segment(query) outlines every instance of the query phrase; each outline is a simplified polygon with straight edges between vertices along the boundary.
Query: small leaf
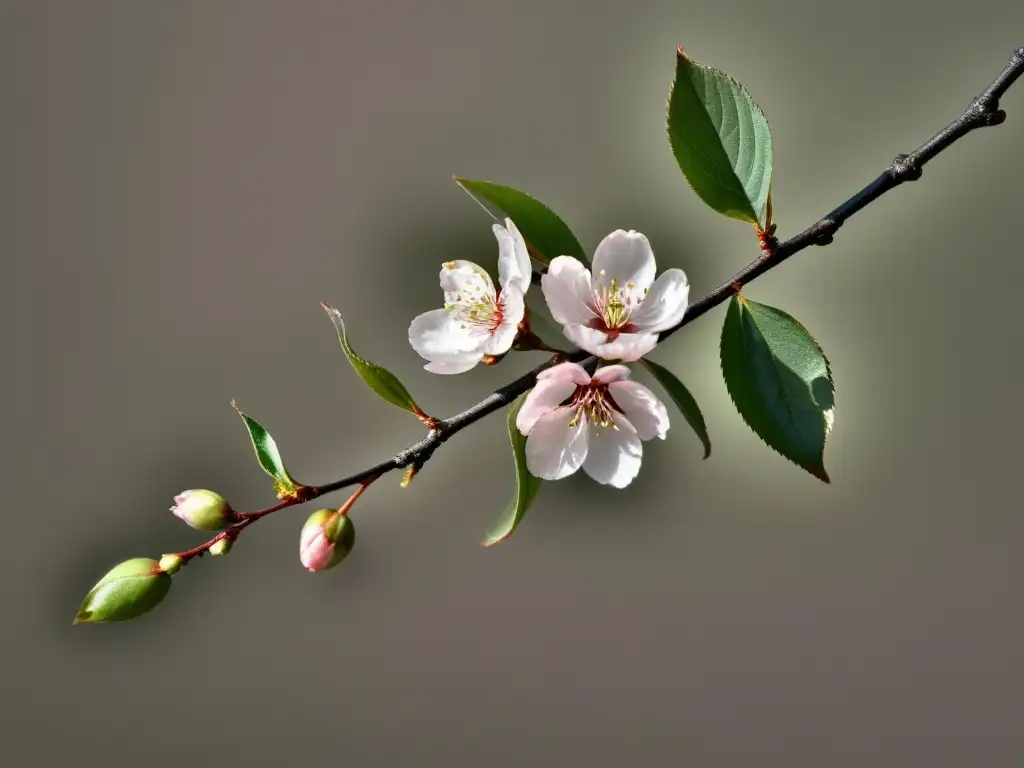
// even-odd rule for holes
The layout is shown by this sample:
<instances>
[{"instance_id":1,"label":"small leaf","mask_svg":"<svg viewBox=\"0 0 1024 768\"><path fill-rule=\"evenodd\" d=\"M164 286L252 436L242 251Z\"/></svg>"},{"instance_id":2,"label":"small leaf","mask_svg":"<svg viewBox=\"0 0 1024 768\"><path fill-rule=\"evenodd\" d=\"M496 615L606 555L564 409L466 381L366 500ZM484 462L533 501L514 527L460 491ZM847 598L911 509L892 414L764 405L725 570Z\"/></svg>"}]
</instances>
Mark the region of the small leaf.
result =
<instances>
[{"instance_id":1,"label":"small leaf","mask_svg":"<svg viewBox=\"0 0 1024 768\"><path fill-rule=\"evenodd\" d=\"M587 258L576 237L560 217L544 204L527 194L513 188L485 181L471 180L455 177L455 181L483 207L487 209L479 200L478 195L489 201L513 221L527 243L531 257L542 263L548 263L557 256L566 255L587 263Z\"/></svg>"},{"instance_id":2,"label":"small leaf","mask_svg":"<svg viewBox=\"0 0 1024 768\"><path fill-rule=\"evenodd\" d=\"M745 88L720 70L692 61L680 47L677 52L676 72L668 103L667 129L672 150L685 177L699 197L712 208L724 215L757 224L768 199L772 175L772 142L768 122Z\"/></svg>"},{"instance_id":3,"label":"small leaf","mask_svg":"<svg viewBox=\"0 0 1024 768\"><path fill-rule=\"evenodd\" d=\"M727 311L721 339L721 363L727 389L738 411L752 430L772 448L826 483L830 481L823 464L825 442L832 426L834 411L834 385L828 361L817 343L800 323L783 311L751 301L741 296L734 296Z\"/></svg>"},{"instance_id":4,"label":"small leaf","mask_svg":"<svg viewBox=\"0 0 1024 768\"><path fill-rule=\"evenodd\" d=\"M707 459L711 453L711 444L704 418L695 399L683 384L672 372L648 359L642 357L641 362L669 395L688 423L700 439L704 447L704 454L703 459Z\"/></svg>"},{"instance_id":5,"label":"small leaf","mask_svg":"<svg viewBox=\"0 0 1024 768\"><path fill-rule=\"evenodd\" d=\"M516 427L516 417L529 392L519 396L509 409L507 423L516 471L516 494L502 515L488 531L482 545L491 546L505 540L516 528L522 520L541 487L542 480L530 474L527 468L525 452L526 438Z\"/></svg>"},{"instance_id":6,"label":"small leaf","mask_svg":"<svg viewBox=\"0 0 1024 768\"><path fill-rule=\"evenodd\" d=\"M259 464L275 481L275 489L279 498L295 495L300 485L290 477L276 443L273 438L263 425L240 410L233 400L231 404L242 418L249 433Z\"/></svg>"},{"instance_id":7,"label":"small leaf","mask_svg":"<svg viewBox=\"0 0 1024 768\"><path fill-rule=\"evenodd\" d=\"M73 620L73 624L118 622L136 618L153 609L164 599L171 587L172 579L169 573L162 571L160 563L150 558L134 558L118 565L102 577L87 595Z\"/></svg>"},{"instance_id":8,"label":"small leaf","mask_svg":"<svg viewBox=\"0 0 1024 768\"><path fill-rule=\"evenodd\" d=\"M362 358L354 351L349 342L343 320L338 310L324 303L320 303L336 328L341 347L354 369L368 387L384 400L393 405L422 417L426 416L417 405L408 391L396 376L385 368Z\"/></svg>"}]
</instances>

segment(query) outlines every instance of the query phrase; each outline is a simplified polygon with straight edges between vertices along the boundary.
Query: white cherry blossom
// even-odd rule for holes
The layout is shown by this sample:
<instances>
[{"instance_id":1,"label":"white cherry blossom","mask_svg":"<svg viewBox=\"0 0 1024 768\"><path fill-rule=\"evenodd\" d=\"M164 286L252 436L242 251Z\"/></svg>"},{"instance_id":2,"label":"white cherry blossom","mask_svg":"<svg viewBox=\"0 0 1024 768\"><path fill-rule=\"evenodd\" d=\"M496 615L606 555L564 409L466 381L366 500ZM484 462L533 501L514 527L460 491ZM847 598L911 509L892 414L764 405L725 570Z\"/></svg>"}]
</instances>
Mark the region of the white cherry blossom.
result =
<instances>
[{"instance_id":1,"label":"white cherry blossom","mask_svg":"<svg viewBox=\"0 0 1024 768\"><path fill-rule=\"evenodd\" d=\"M490 275L481 267L471 261L459 260L444 263L440 273L440 283L444 293L445 307L418 315L409 327L409 340L416 352L429 361L425 369L438 374L457 374L473 368L487 356L501 356L511 348L525 314L525 296L531 281L531 262L524 239L511 219L506 218L504 227L496 223L492 228L499 245L498 271L500 289L496 291Z\"/></svg>"},{"instance_id":2,"label":"white cherry blossom","mask_svg":"<svg viewBox=\"0 0 1024 768\"><path fill-rule=\"evenodd\" d=\"M685 272L676 268L668 269L655 281L656 267L653 251L646 236L634 231L616 230L604 238L595 251L592 275L585 265L573 257L559 256L552 260L541 282L546 303L554 319L563 326L563 333L570 342L592 354L608 360L637 361L656 347L659 333L673 327L681 321L687 307L689 287Z\"/></svg>"},{"instance_id":3,"label":"white cherry blossom","mask_svg":"<svg viewBox=\"0 0 1024 768\"><path fill-rule=\"evenodd\" d=\"M531 474L546 480L558 480L574 473L581 467L596 482L619 488L625 488L638 474L642 458L642 441L657 437L664 440L669 424L667 408L650 389L629 379L630 371L626 365L612 365L599 368L592 378L578 363L562 363L541 372L517 415L516 426L527 437L525 449L527 467Z\"/></svg>"}]
</instances>

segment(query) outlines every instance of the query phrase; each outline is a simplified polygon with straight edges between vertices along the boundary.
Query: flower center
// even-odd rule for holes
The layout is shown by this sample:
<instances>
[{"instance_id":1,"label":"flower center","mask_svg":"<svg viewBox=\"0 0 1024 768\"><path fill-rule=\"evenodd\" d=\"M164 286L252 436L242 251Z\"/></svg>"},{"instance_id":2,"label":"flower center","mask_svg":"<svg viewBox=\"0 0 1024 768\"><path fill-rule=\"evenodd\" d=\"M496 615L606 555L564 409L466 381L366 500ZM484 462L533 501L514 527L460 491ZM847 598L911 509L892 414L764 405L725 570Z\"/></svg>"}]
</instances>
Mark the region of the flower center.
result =
<instances>
[{"instance_id":1,"label":"flower center","mask_svg":"<svg viewBox=\"0 0 1024 768\"><path fill-rule=\"evenodd\" d=\"M591 327L611 333L628 332L632 330L630 322L631 315L642 302L642 298L635 301L633 295L634 283L628 283L623 286L614 278L607 283L601 284L594 289L591 308L597 316L590 323Z\"/></svg>"},{"instance_id":2,"label":"flower center","mask_svg":"<svg viewBox=\"0 0 1024 768\"><path fill-rule=\"evenodd\" d=\"M618 428L612 419L614 411L623 412L611 396L606 385L598 384L577 387L569 405L577 411L568 425L572 427L576 426L581 418L596 426Z\"/></svg>"},{"instance_id":3,"label":"flower center","mask_svg":"<svg viewBox=\"0 0 1024 768\"><path fill-rule=\"evenodd\" d=\"M460 322L462 328L472 327L493 334L501 323L504 315L504 305L497 296L482 293L477 295L469 296L458 294L454 297L454 301L446 301L445 310L452 313L453 319Z\"/></svg>"}]
</instances>

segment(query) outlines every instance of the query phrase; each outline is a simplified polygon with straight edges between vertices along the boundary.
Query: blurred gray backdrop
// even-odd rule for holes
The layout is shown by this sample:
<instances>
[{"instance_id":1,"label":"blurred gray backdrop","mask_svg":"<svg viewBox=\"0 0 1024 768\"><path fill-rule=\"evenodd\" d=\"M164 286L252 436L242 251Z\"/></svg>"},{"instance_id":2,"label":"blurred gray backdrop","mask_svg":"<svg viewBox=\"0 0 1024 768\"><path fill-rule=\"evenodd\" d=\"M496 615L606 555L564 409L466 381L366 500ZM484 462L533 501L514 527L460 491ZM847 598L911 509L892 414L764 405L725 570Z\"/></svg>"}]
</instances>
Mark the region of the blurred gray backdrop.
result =
<instances>
[{"instance_id":1,"label":"blurred gray backdrop","mask_svg":"<svg viewBox=\"0 0 1024 768\"><path fill-rule=\"evenodd\" d=\"M405 340L410 318L439 304L438 265L455 257L496 263L489 219L450 181L452 173L517 185L556 207L590 249L612 228L638 229L650 236L661 266L683 266L697 296L757 253L750 228L706 210L675 167L663 127L676 44L748 85L774 128L777 218L783 238L805 227L957 115L1024 41L1024 4L1009 0L921 3L916 0L656 2L280 1L0 2L0 242L4 263L4 453L2 745L17 766L99 759L107 765L584 766L1019 766L1024 759L1021 432L1021 195L1024 82L1006 96L1007 124L973 134L847 225L830 248L808 250L749 287L749 297L787 309L811 329L831 357L837 385L836 424L825 458L834 484L824 485L765 448L735 414L720 378L716 347L724 309L699 320L654 355L684 378L705 410L715 448L710 461L678 416L665 443L647 444L643 472L626 493L596 486L582 476L546 486L521 530L493 550L477 546L513 487L503 416L497 414L449 442L406 491L389 475L353 511L360 535L352 559L325 575L306 574L297 561L298 528L313 506L278 514L248 531L229 558L199 561L181 573L161 609L129 625L71 627L78 601L101 574L121 559L187 548L203 540L166 511L176 491L209 486L247 510L273 500L230 399L270 426L299 480L322 483L384 459L423 434L417 422L367 393L344 359L319 300L342 309L356 349L399 374L429 412L450 415L544 358L532 352L457 378L428 375Z\"/></svg>"}]
</instances>

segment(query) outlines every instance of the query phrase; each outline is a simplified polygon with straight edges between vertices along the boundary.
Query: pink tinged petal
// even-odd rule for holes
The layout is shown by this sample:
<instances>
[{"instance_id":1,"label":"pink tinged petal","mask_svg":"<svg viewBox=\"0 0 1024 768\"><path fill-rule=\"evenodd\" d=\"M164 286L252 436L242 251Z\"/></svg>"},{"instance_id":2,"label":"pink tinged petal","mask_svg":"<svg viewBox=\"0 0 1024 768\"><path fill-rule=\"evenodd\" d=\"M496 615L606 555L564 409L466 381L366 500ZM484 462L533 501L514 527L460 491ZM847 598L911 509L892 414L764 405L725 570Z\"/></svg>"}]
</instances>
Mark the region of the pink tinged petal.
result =
<instances>
[{"instance_id":1,"label":"pink tinged petal","mask_svg":"<svg viewBox=\"0 0 1024 768\"><path fill-rule=\"evenodd\" d=\"M464 301L476 301L485 297L494 298L496 292L491 278L487 271L473 262L465 260L455 260L444 264L440 272L440 285L445 294L446 303L458 303Z\"/></svg>"},{"instance_id":2,"label":"pink tinged petal","mask_svg":"<svg viewBox=\"0 0 1024 768\"><path fill-rule=\"evenodd\" d=\"M640 299L654 281L656 270L655 258L649 242L645 236L635 231L616 230L604 238L597 247L593 261L594 287L607 286L614 279L619 287L628 291L630 295Z\"/></svg>"},{"instance_id":3,"label":"pink tinged petal","mask_svg":"<svg viewBox=\"0 0 1024 768\"><path fill-rule=\"evenodd\" d=\"M575 323L584 325L597 316L590 307L593 297L590 271L574 257L558 256L549 263L547 272L542 276L541 285L546 304L554 320L560 324Z\"/></svg>"},{"instance_id":4,"label":"pink tinged petal","mask_svg":"<svg viewBox=\"0 0 1024 768\"><path fill-rule=\"evenodd\" d=\"M328 541L322 527L318 526L311 526L302 531L300 542L300 561L304 567L311 571L320 571L328 568L336 545Z\"/></svg>"},{"instance_id":5,"label":"pink tinged petal","mask_svg":"<svg viewBox=\"0 0 1024 768\"><path fill-rule=\"evenodd\" d=\"M609 384L608 391L615 403L634 427L640 440L649 440L655 437L665 439L669 424L667 407L649 388L635 381L619 381Z\"/></svg>"},{"instance_id":6,"label":"pink tinged petal","mask_svg":"<svg viewBox=\"0 0 1024 768\"><path fill-rule=\"evenodd\" d=\"M590 353L607 360L620 360L624 362L635 362L656 347L658 338L657 334L647 333L620 333L613 339L604 331L579 325L565 325L562 332L570 342Z\"/></svg>"},{"instance_id":7,"label":"pink tinged petal","mask_svg":"<svg viewBox=\"0 0 1024 768\"><path fill-rule=\"evenodd\" d=\"M553 366L544 370L537 375L537 381L548 380L555 380L567 382L571 382L578 386L586 386L590 384L592 380L590 376L584 368L577 363L569 362L565 362Z\"/></svg>"},{"instance_id":8,"label":"pink tinged petal","mask_svg":"<svg viewBox=\"0 0 1024 768\"><path fill-rule=\"evenodd\" d=\"M631 374L631 370L625 365L607 365L597 369L593 378L593 382L605 385L630 378Z\"/></svg>"},{"instance_id":9,"label":"pink tinged petal","mask_svg":"<svg viewBox=\"0 0 1024 768\"><path fill-rule=\"evenodd\" d=\"M539 419L557 408L576 391L577 385L573 381L554 378L539 380L526 397L517 415L516 426L522 434L529 435L534 426Z\"/></svg>"},{"instance_id":10,"label":"pink tinged petal","mask_svg":"<svg viewBox=\"0 0 1024 768\"><path fill-rule=\"evenodd\" d=\"M661 332L673 327L682 320L688 305L689 287L688 280L684 272L679 269L673 268L666 271L659 276L638 308L631 316L631 324L641 330L651 332Z\"/></svg>"},{"instance_id":11,"label":"pink tinged petal","mask_svg":"<svg viewBox=\"0 0 1024 768\"><path fill-rule=\"evenodd\" d=\"M518 281L524 293L530 285L532 274L531 262L525 241L510 218L505 218L505 227L495 223L492 228L499 245L498 269L499 273L499 283L503 288L511 285L513 281Z\"/></svg>"},{"instance_id":12,"label":"pink tinged petal","mask_svg":"<svg viewBox=\"0 0 1024 768\"><path fill-rule=\"evenodd\" d=\"M576 408L562 407L548 413L540 418L533 426L527 439L525 448L527 467L531 474L546 480L555 480L563 478L576 472L583 463L587 455L588 433L586 420L582 415L573 427L569 424L577 415Z\"/></svg>"},{"instance_id":13,"label":"pink tinged petal","mask_svg":"<svg viewBox=\"0 0 1024 768\"><path fill-rule=\"evenodd\" d=\"M451 313L443 309L437 309L418 315L410 325L408 335L411 346L422 357L430 361L457 361L481 350L486 338L485 334L473 333L471 328L464 328L460 322L453 318Z\"/></svg>"},{"instance_id":14,"label":"pink tinged petal","mask_svg":"<svg viewBox=\"0 0 1024 768\"><path fill-rule=\"evenodd\" d=\"M642 459L642 444L633 427L625 417L617 413L613 413L612 418L615 428L591 425L587 455L583 465L584 471L596 482L621 489L629 485L639 472Z\"/></svg>"}]
</instances>

